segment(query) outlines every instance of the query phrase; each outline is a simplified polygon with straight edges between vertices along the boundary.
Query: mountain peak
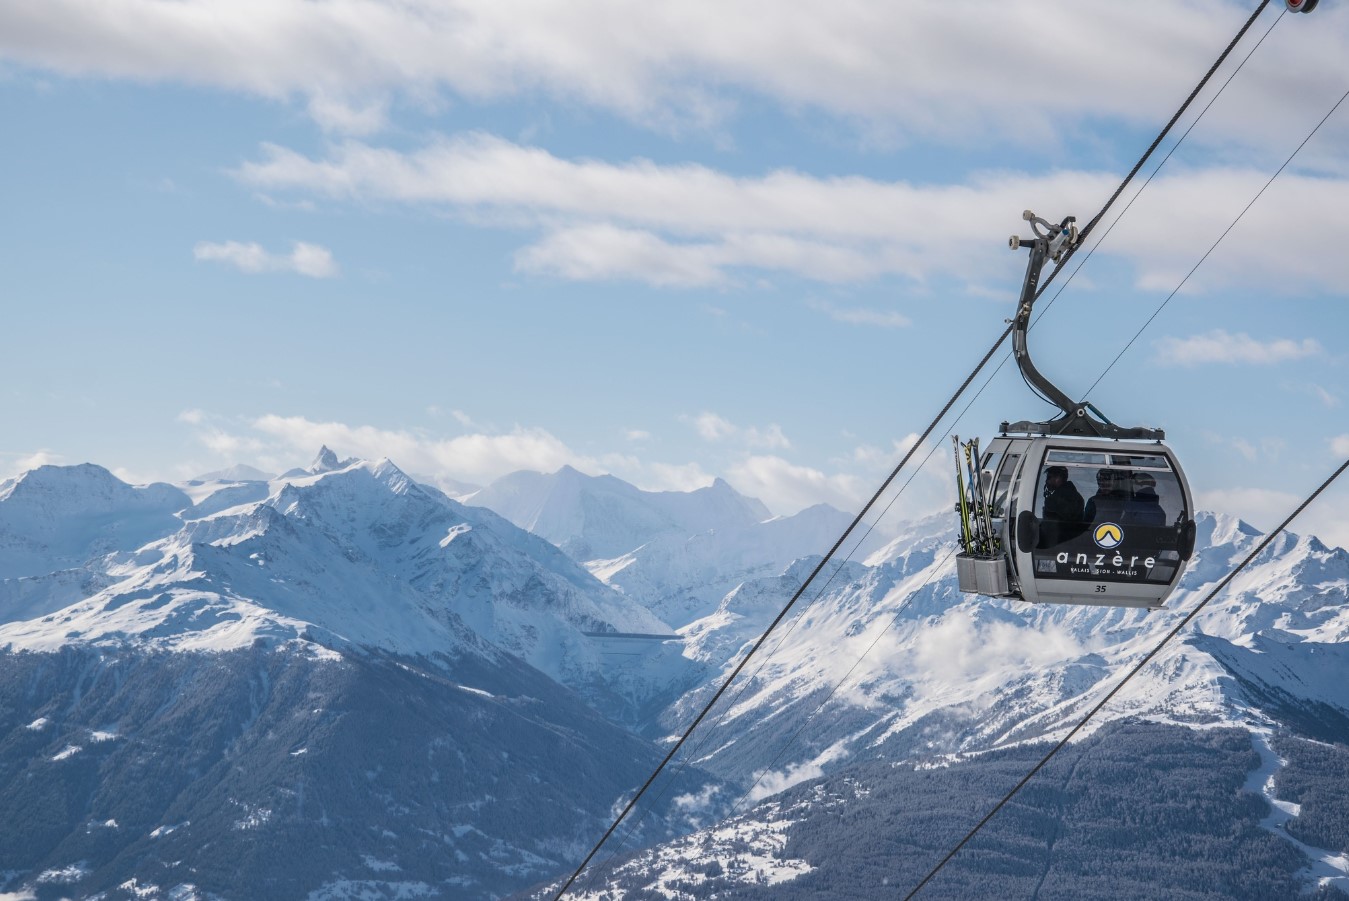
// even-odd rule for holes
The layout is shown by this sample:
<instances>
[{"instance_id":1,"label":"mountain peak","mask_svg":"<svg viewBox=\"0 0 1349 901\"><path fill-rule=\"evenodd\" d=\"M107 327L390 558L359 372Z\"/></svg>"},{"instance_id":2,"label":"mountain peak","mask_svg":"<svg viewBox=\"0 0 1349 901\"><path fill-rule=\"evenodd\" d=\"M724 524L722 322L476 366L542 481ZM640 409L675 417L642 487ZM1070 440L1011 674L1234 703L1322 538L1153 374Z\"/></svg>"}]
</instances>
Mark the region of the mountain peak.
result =
<instances>
[{"instance_id":1,"label":"mountain peak","mask_svg":"<svg viewBox=\"0 0 1349 901\"><path fill-rule=\"evenodd\" d=\"M324 444L320 449L314 460L307 469L311 473L317 474L331 471L341 468L345 464L337 457L336 453Z\"/></svg>"}]
</instances>

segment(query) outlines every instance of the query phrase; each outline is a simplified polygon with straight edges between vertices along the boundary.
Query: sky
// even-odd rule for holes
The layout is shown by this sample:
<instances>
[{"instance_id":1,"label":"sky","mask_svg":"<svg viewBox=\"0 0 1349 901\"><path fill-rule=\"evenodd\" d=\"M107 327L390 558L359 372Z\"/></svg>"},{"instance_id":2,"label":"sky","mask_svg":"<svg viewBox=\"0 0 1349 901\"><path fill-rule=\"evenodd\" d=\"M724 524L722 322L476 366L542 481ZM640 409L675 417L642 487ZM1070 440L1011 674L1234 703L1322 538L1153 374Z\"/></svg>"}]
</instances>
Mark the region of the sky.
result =
<instances>
[{"instance_id":1,"label":"sky","mask_svg":"<svg viewBox=\"0 0 1349 901\"><path fill-rule=\"evenodd\" d=\"M1091 218L1257 4L1202 0L1137 4L972 0L962 5L688 0L658 5L596 0L230 0L0 0L0 256L7 338L0 360L0 478L40 465L97 462L133 482L179 481L241 462L273 473L309 462L323 443L344 456L388 457L408 472L455 490L522 469L610 473L649 490L690 490L720 477L784 515L819 501L858 510L1005 327L1026 261L1006 246L1027 207L1050 219ZM1030 342L1037 366L1073 398L1087 397L1116 422L1165 427L1202 505L1271 528L1349 454L1349 100L1349 9L1333 1L1304 16L1274 3L1042 301ZM1050 417L1000 353L954 430L989 440L1002 420ZM937 451L889 516L914 517L950 507L948 421L924 450ZM1349 486L1339 486L1294 527L1349 545Z\"/></svg>"}]
</instances>

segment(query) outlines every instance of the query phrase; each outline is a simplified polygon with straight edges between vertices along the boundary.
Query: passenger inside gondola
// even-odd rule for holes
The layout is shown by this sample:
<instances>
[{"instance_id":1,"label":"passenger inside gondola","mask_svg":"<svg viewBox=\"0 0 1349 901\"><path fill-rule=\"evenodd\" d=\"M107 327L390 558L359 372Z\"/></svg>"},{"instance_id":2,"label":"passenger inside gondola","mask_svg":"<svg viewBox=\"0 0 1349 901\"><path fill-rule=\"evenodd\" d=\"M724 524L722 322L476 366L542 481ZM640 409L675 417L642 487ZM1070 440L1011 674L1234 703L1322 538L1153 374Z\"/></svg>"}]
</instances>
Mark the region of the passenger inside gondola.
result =
<instances>
[{"instance_id":1,"label":"passenger inside gondola","mask_svg":"<svg viewBox=\"0 0 1349 901\"><path fill-rule=\"evenodd\" d=\"M1098 488L1096 494L1085 503L1085 520L1093 523L1117 521L1122 517L1128 497L1128 473L1110 468L1103 468L1098 471L1096 476Z\"/></svg>"},{"instance_id":2,"label":"passenger inside gondola","mask_svg":"<svg viewBox=\"0 0 1349 901\"><path fill-rule=\"evenodd\" d=\"M1083 532L1084 499L1070 478L1067 467L1060 465L1052 465L1045 468L1043 494L1042 518L1039 547L1052 547Z\"/></svg>"},{"instance_id":3,"label":"passenger inside gondola","mask_svg":"<svg viewBox=\"0 0 1349 901\"><path fill-rule=\"evenodd\" d=\"M1067 466L1056 465L1048 467L1045 472L1043 518L1064 522L1079 522L1083 519L1084 500L1074 484L1069 480Z\"/></svg>"},{"instance_id":4,"label":"passenger inside gondola","mask_svg":"<svg viewBox=\"0 0 1349 901\"><path fill-rule=\"evenodd\" d=\"M1134 472L1132 480L1132 493L1124 507L1123 520L1128 523L1151 526L1162 526L1166 524L1166 515L1156 490L1157 480L1150 472Z\"/></svg>"}]
</instances>

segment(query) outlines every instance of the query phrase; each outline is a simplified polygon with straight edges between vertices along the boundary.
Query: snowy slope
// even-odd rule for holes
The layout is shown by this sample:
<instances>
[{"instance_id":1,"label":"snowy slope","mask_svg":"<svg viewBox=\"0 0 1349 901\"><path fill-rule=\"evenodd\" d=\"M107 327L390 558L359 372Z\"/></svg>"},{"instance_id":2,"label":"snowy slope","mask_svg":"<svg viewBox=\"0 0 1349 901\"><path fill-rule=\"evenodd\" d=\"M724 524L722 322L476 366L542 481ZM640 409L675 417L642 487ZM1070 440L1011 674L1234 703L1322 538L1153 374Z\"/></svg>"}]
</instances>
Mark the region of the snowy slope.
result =
<instances>
[{"instance_id":1,"label":"snowy slope","mask_svg":"<svg viewBox=\"0 0 1349 901\"><path fill-rule=\"evenodd\" d=\"M777 787L860 758L914 759L935 754L979 751L1059 735L1096 702L1260 539L1255 530L1233 518L1202 515L1201 540L1208 539L1167 610L1155 612L1020 603L961 595L955 588L951 536L944 531L903 536L871 560L873 567L847 567L824 594L786 622L751 669L755 678L739 687L703 762L729 777L745 779L778 757L762 784ZM1259 728L1294 719L1324 721L1330 730L1349 724L1349 555L1309 537L1281 537L1113 700L1095 725L1130 716L1181 724ZM688 656L707 662L721 661L724 674L797 587L804 572L745 583L711 615L682 629ZM687 721L709 695L711 683L672 706L665 719L668 728Z\"/></svg>"},{"instance_id":2,"label":"snowy slope","mask_svg":"<svg viewBox=\"0 0 1349 901\"><path fill-rule=\"evenodd\" d=\"M662 752L624 726L702 670L668 641L615 636L670 635L671 629L644 608L605 586L555 547L485 509L466 507L408 477L389 461L342 461L325 449L313 465L271 480L197 480L184 486L129 487L99 467L46 467L0 488L0 527L7 570L0 580L0 811L0 897L444 897L488 900L542 877L580 855L621 794ZM641 830L653 841L687 818L675 798ZM689 768L681 780L693 794L707 788L707 775Z\"/></svg>"},{"instance_id":3,"label":"snowy slope","mask_svg":"<svg viewBox=\"0 0 1349 901\"><path fill-rule=\"evenodd\" d=\"M610 475L588 476L567 465L553 474L522 471L508 475L465 499L467 503L492 509L515 524L559 546L578 561L618 557L662 535L688 536L712 529L747 526L771 517L759 501L741 496L719 478L711 486L691 492L646 492Z\"/></svg>"},{"instance_id":4,"label":"snowy slope","mask_svg":"<svg viewBox=\"0 0 1349 901\"><path fill-rule=\"evenodd\" d=\"M679 671L652 676L615 668L587 632L670 634L670 628L637 604L602 585L552 545L511 525L486 509L465 507L410 479L389 461L342 463L328 452L306 471L293 471L274 483L221 483L215 492L200 491L195 506L183 492L162 485L136 490L97 467L47 467L8 485L0 504L0 520L25 541L6 561L29 578L0 580L0 647L50 651L71 644L219 651L253 644L304 641L327 647L366 646L408 655L461 654L469 647L514 654L610 709L639 703L688 667L673 649L654 645L651 654Z\"/></svg>"},{"instance_id":5,"label":"snowy slope","mask_svg":"<svg viewBox=\"0 0 1349 901\"><path fill-rule=\"evenodd\" d=\"M670 625L683 626L713 611L724 596L746 580L780 575L794 560L822 553L833 545L851 522L852 516L827 505L816 505L791 516L772 517L760 502L740 495L720 478L710 487L691 492L645 492L612 476L590 477L566 466L554 475L526 472L512 473L468 499L470 503L489 507L518 525L555 543L604 582L637 601ZM879 547L879 539L870 535L854 556L859 559Z\"/></svg>"},{"instance_id":6,"label":"snowy slope","mask_svg":"<svg viewBox=\"0 0 1349 901\"><path fill-rule=\"evenodd\" d=\"M71 467L44 466L0 483L0 579L35 576L76 566L95 555L130 550L173 532L179 524L174 515L192 504L185 492L163 483L134 487L125 483L100 466L85 464Z\"/></svg>"},{"instance_id":7,"label":"snowy slope","mask_svg":"<svg viewBox=\"0 0 1349 901\"><path fill-rule=\"evenodd\" d=\"M1264 536L1238 519L1206 514L1200 516L1200 552L1169 609L1157 612L1017 603L961 595L954 584L952 531L944 518L914 525L862 565L841 566L828 589L788 620L702 726L683 754L736 784L735 817L604 866L583 883L577 897L753 898L888 897L913 885L1057 739L1098 703ZM1314 810L1288 800L1277 785L1288 762L1271 751L1270 736L1311 738L1328 759L1349 763L1349 553L1291 533L1280 537L1107 705L1069 747L953 866L948 881L925 890L935 897L1155 897L1163 884L1190 897L1265 899L1349 885L1349 842L1342 830L1349 808L1342 778L1306 769L1290 784L1325 784L1319 793L1301 793ZM722 672L672 706L664 720L671 733L687 724L801 583L814 561L804 559L783 575L746 582L728 595L715 612L681 629L689 656L722 667ZM1291 837L1298 830L1322 835L1319 843Z\"/></svg>"}]
</instances>

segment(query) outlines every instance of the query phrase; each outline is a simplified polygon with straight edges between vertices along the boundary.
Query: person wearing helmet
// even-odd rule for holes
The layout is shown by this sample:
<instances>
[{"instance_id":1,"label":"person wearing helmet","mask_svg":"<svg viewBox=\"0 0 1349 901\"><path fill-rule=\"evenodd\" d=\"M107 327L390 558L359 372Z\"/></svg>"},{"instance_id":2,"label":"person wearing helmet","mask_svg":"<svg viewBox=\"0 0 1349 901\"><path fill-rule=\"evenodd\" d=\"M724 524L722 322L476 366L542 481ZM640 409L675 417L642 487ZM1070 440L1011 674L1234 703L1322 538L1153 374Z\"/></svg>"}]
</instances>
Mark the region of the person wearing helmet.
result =
<instances>
[{"instance_id":1,"label":"person wearing helmet","mask_svg":"<svg viewBox=\"0 0 1349 901\"><path fill-rule=\"evenodd\" d=\"M1156 490L1156 477L1147 472L1135 472L1132 479L1132 494L1125 504L1124 517L1130 523L1151 526L1163 526L1166 522L1166 515Z\"/></svg>"}]
</instances>

